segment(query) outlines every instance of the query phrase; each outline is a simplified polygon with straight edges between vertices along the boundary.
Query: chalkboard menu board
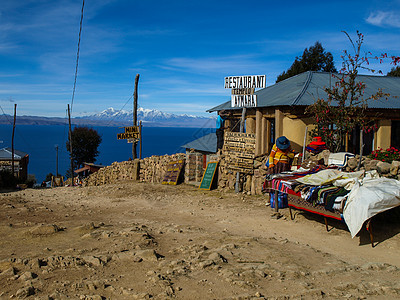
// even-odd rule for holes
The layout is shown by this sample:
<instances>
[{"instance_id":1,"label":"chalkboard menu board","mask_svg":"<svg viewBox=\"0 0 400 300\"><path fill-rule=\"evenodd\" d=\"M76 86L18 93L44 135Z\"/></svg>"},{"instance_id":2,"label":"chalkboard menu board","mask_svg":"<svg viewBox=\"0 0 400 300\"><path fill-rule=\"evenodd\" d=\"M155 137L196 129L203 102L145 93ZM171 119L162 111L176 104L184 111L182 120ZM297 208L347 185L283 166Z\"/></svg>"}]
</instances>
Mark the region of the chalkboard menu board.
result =
<instances>
[{"instance_id":1,"label":"chalkboard menu board","mask_svg":"<svg viewBox=\"0 0 400 300\"><path fill-rule=\"evenodd\" d=\"M169 162L167 169L167 171L162 182L162 184L166 184L175 185L177 184L183 167L184 165L184 160L180 160L178 161L173 161Z\"/></svg>"},{"instance_id":2,"label":"chalkboard menu board","mask_svg":"<svg viewBox=\"0 0 400 300\"><path fill-rule=\"evenodd\" d=\"M205 189L210 190L212 185L215 173L217 169L218 162L208 162L207 165L206 169L203 175L201 183L199 187L199 189Z\"/></svg>"}]
</instances>

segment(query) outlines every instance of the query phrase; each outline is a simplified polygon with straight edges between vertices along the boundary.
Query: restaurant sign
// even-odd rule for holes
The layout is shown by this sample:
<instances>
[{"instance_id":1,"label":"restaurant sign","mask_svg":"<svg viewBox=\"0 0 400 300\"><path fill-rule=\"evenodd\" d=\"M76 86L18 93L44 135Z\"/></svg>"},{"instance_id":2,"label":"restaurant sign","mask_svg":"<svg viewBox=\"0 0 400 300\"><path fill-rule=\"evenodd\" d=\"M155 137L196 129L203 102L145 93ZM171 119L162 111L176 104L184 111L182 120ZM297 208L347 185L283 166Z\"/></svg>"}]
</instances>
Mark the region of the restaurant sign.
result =
<instances>
[{"instance_id":1,"label":"restaurant sign","mask_svg":"<svg viewBox=\"0 0 400 300\"><path fill-rule=\"evenodd\" d=\"M248 75L246 76L233 76L225 77L225 88L232 88L231 103L231 107L257 107L257 95L254 95L254 90L257 88L266 88L266 75Z\"/></svg>"}]
</instances>

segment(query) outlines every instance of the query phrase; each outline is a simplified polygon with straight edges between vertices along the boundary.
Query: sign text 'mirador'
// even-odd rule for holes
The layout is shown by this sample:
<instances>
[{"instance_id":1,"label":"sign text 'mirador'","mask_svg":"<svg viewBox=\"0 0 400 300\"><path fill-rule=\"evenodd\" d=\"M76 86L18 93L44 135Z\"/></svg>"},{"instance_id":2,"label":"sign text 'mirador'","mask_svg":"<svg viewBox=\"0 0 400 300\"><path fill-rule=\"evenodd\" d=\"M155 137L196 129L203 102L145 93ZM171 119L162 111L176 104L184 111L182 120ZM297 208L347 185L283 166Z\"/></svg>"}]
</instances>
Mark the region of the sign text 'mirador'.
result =
<instances>
[{"instance_id":1,"label":"sign text 'mirador'","mask_svg":"<svg viewBox=\"0 0 400 300\"><path fill-rule=\"evenodd\" d=\"M235 88L233 89L240 88L265 88L266 86L266 75L250 75L246 76L233 76L225 77L225 88Z\"/></svg>"}]
</instances>

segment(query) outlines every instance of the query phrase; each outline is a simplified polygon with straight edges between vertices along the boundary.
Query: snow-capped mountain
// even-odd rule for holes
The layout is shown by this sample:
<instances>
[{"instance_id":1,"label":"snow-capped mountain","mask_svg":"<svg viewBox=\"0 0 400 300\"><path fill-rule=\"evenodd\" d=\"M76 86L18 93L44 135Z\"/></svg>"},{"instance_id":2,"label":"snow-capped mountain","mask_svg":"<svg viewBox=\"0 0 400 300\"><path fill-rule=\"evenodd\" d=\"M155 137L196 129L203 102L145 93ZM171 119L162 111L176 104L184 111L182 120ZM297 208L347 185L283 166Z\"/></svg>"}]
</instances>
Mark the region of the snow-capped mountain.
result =
<instances>
[{"instance_id":1,"label":"snow-capped mountain","mask_svg":"<svg viewBox=\"0 0 400 300\"><path fill-rule=\"evenodd\" d=\"M138 108L137 119L138 121L142 121L143 126L150 127L181 127L204 128L215 128L216 116L204 117L191 116L186 114L179 115L167 113L156 110ZM84 126L131 126L133 122L133 115L132 111L120 110L116 110L111 107L97 114L72 118L72 124ZM68 124L67 118L51 117L29 116L18 116L18 124L23 125L63 125ZM0 124L9 124L9 120L13 117L4 114L0 116Z\"/></svg>"},{"instance_id":2,"label":"snow-capped mountain","mask_svg":"<svg viewBox=\"0 0 400 300\"><path fill-rule=\"evenodd\" d=\"M168 127L214 127L215 117L200 117L183 114L179 115L175 114L167 113L157 110L146 109L139 107L137 113L137 120L142 121L143 125L159 127L163 126ZM80 120L103 121L105 123L109 122L122 125L128 124L129 126L133 121L133 113L131 109L130 111L124 110L117 110L111 107L99 113L87 116L79 117Z\"/></svg>"}]
</instances>

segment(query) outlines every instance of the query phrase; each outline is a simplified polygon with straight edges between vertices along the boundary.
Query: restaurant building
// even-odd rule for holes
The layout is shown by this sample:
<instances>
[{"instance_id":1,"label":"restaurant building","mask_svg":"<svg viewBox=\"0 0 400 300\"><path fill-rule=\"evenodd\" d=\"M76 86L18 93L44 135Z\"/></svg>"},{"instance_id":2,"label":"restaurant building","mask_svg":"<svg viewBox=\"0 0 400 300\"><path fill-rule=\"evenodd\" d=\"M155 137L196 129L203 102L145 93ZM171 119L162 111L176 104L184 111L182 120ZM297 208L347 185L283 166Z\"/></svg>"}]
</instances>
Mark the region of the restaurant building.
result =
<instances>
[{"instance_id":1,"label":"restaurant building","mask_svg":"<svg viewBox=\"0 0 400 300\"><path fill-rule=\"evenodd\" d=\"M329 99L324 89L335 85L335 79L331 73L323 72L308 71L254 92L253 100L247 103L245 118L245 132L256 134L255 156L269 153L276 138L283 135L289 139L293 148L296 152L302 152L306 127L308 134L307 144L311 141L310 132L316 126L313 116L305 113L306 108L318 99ZM365 146L362 153L367 154L380 147L385 149L391 146L400 148L400 77L394 77L362 75L358 75L357 79L367 85L364 94L365 99L375 94L380 89L390 97L369 101L365 117L375 120L377 129L372 132L363 135ZM229 111L231 116L226 122L229 131L239 131L239 123L242 113L242 107L232 101L238 98L233 96L231 100L212 108L207 112ZM359 154L360 146L360 130L355 130L348 137L346 144L346 151Z\"/></svg>"}]
</instances>

